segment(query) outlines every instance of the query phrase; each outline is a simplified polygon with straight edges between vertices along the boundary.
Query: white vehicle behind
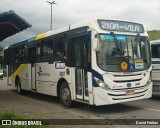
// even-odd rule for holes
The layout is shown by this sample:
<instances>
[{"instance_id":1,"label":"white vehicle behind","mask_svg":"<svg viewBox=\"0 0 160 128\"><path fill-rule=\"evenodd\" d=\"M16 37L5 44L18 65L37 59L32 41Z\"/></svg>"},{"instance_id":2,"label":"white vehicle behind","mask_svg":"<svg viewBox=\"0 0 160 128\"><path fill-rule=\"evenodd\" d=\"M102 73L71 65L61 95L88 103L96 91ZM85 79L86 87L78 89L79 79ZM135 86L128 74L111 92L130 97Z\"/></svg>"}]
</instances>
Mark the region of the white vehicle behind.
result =
<instances>
[{"instance_id":1,"label":"white vehicle behind","mask_svg":"<svg viewBox=\"0 0 160 128\"><path fill-rule=\"evenodd\" d=\"M153 87L153 92L156 93L160 92L160 40L153 40L155 41L151 41L152 58L152 69L153 67L152 71L153 69L152 73Z\"/></svg>"}]
</instances>

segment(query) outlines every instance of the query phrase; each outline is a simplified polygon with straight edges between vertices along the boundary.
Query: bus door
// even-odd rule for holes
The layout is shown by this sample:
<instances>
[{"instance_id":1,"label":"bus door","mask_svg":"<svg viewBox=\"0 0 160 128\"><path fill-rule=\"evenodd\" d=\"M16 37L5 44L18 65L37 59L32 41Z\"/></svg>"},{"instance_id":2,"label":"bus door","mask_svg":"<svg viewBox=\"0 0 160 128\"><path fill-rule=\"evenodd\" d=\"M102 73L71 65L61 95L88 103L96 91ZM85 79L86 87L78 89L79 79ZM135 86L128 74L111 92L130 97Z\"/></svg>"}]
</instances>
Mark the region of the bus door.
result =
<instances>
[{"instance_id":1,"label":"bus door","mask_svg":"<svg viewBox=\"0 0 160 128\"><path fill-rule=\"evenodd\" d=\"M30 70L31 74L30 76L31 76L30 80L31 84L31 88L32 90L36 90L36 63L35 65L36 61L36 47L33 47L29 48L29 58L31 65L31 72Z\"/></svg>"},{"instance_id":2,"label":"bus door","mask_svg":"<svg viewBox=\"0 0 160 128\"><path fill-rule=\"evenodd\" d=\"M89 44L87 41L87 37L85 36L81 36L83 37L78 37L78 38L74 40L72 46L73 46L74 64L76 68L75 69L75 81L76 97L78 99L85 100L89 100L88 87L88 66L89 68L90 64L88 64L88 59L91 57L87 57L90 55Z\"/></svg>"}]
</instances>

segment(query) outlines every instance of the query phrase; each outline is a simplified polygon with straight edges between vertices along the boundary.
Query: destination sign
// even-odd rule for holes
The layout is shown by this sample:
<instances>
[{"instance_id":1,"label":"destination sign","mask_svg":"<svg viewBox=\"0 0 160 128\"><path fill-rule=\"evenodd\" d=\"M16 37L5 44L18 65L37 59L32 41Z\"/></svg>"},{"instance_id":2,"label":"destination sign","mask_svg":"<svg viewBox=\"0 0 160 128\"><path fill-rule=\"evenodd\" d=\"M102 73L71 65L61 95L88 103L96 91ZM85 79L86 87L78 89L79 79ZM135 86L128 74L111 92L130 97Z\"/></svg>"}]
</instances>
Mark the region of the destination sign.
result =
<instances>
[{"instance_id":1,"label":"destination sign","mask_svg":"<svg viewBox=\"0 0 160 128\"><path fill-rule=\"evenodd\" d=\"M101 29L107 30L110 31L114 31L129 32L138 33L142 33L144 32L144 28L142 24L130 22L124 21L108 20L99 20L101 19L97 20L98 23Z\"/></svg>"}]
</instances>

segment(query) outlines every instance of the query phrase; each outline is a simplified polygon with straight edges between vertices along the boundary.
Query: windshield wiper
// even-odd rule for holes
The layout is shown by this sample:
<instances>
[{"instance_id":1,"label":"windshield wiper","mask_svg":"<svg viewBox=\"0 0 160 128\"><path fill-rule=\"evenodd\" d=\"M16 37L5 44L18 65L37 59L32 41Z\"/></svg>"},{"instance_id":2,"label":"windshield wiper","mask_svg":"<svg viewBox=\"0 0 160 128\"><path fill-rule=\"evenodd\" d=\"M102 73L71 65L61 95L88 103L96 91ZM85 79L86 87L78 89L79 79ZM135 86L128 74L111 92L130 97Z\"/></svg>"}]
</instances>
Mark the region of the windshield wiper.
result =
<instances>
[{"instance_id":1,"label":"windshield wiper","mask_svg":"<svg viewBox=\"0 0 160 128\"><path fill-rule=\"evenodd\" d=\"M110 32L110 33L114 38L115 42L114 40L116 47L117 48L120 50L119 42L118 41L114 33L115 32Z\"/></svg>"},{"instance_id":2,"label":"windshield wiper","mask_svg":"<svg viewBox=\"0 0 160 128\"><path fill-rule=\"evenodd\" d=\"M115 41L114 40L117 50L118 51L119 51L121 55L123 54L122 51L122 47L121 49L120 44L117 38L114 33L115 32L110 32L110 33L113 37Z\"/></svg>"}]
</instances>

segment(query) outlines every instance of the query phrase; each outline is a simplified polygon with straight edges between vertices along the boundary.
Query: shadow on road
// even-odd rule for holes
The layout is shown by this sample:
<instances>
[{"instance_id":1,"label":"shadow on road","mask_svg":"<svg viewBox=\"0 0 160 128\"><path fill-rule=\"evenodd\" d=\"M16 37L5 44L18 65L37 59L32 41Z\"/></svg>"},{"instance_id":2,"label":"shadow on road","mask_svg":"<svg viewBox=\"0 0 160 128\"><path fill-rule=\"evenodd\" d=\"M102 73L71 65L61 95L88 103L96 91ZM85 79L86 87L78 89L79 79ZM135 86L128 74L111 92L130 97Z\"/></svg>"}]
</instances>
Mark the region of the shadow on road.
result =
<instances>
[{"instance_id":1,"label":"shadow on road","mask_svg":"<svg viewBox=\"0 0 160 128\"><path fill-rule=\"evenodd\" d=\"M85 109L83 108L90 110L88 111L99 113L99 114L102 113L100 114L109 113L107 114L114 113L129 112L141 109L142 108L139 108L135 107L122 104L115 104L111 105L99 106L93 106L89 105L91 106L84 104L80 104L82 105L78 105L77 108L80 109Z\"/></svg>"},{"instance_id":2,"label":"shadow on road","mask_svg":"<svg viewBox=\"0 0 160 128\"><path fill-rule=\"evenodd\" d=\"M154 100L159 101L160 103L160 93L155 93L153 94L151 99Z\"/></svg>"},{"instance_id":3,"label":"shadow on road","mask_svg":"<svg viewBox=\"0 0 160 128\"><path fill-rule=\"evenodd\" d=\"M142 108L140 108L134 107L122 104L107 105L103 106L94 106L81 103L76 103L74 107L70 109L76 109L82 111L88 111L101 114L110 113L116 113L127 112L134 111L140 109ZM42 94L36 93L25 91L23 95L20 96L27 97L33 99L40 100L42 101L51 103L56 104L60 104L59 98L55 97ZM9 90L15 93L17 93L16 90ZM64 109L66 109L65 107Z\"/></svg>"},{"instance_id":4,"label":"shadow on road","mask_svg":"<svg viewBox=\"0 0 160 128\"><path fill-rule=\"evenodd\" d=\"M22 95L21 93L21 96L26 97L33 99L39 100L51 103L54 102L52 103L60 104L59 98L56 97L43 94L36 93L28 91L24 91ZM9 90L11 91L18 95L16 90Z\"/></svg>"}]
</instances>

